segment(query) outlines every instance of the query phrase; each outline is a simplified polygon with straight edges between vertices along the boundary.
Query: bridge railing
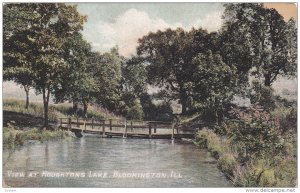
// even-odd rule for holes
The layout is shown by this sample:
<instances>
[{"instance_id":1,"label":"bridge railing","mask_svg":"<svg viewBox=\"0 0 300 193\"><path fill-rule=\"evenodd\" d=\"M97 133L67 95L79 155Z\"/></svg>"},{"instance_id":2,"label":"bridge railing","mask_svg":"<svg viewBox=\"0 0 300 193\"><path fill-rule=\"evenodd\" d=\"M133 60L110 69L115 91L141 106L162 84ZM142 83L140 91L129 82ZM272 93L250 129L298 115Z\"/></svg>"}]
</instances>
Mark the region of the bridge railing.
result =
<instances>
[{"instance_id":1,"label":"bridge railing","mask_svg":"<svg viewBox=\"0 0 300 193\"><path fill-rule=\"evenodd\" d=\"M62 127L70 129L74 128L84 130L96 130L104 132L120 132L133 133L150 134L148 135L157 134L175 134L179 133L179 129L174 122L152 121L129 120L123 119L95 119L91 118L89 119L74 117L69 117L67 118L60 118L60 127Z\"/></svg>"}]
</instances>

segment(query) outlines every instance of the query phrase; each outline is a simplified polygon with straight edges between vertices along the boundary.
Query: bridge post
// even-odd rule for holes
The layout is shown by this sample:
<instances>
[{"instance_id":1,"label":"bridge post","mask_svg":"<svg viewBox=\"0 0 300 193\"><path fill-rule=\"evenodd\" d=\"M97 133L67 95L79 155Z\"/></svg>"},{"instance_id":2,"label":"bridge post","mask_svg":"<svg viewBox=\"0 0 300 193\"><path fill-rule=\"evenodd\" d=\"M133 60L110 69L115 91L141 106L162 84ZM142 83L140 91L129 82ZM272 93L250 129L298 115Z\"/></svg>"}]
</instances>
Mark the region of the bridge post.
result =
<instances>
[{"instance_id":1,"label":"bridge post","mask_svg":"<svg viewBox=\"0 0 300 193\"><path fill-rule=\"evenodd\" d=\"M71 127L71 117L69 117L68 120L68 128L70 131Z\"/></svg>"},{"instance_id":2,"label":"bridge post","mask_svg":"<svg viewBox=\"0 0 300 193\"><path fill-rule=\"evenodd\" d=\"M92 118L92 129L94 129L94 118Z\"/></svg>"},{"instance_id":3,"label":"bridge post","mask_svg":"<svg viewBox=\"0 0 300 193\"><path fill-rule=\"evenodd\" d=\"M62 129L62 120L64 119L60 118L60 126Z\"/></svg>"},{"instance_id":4,"label":"bridge post","mask_svg":"<svg viewBox=\"0 0 300 193\"><path fill-rule=\"evenodd\" d=\"M102 135L105 136L105 120L102 120L102 125L103 123L102 128L102 133L103 131Z\"/></svg>"},{"instance_id":5,"label":"bridge post","mask_svg":"<svg viewBox=\"0 0 300 193\"><path fill-rule=\"evenodd\" d=\"M109 119L109 123L110 131L112 131L112 119Z\"/></svg>"},{"instance_id":6,"label":"bridge post","mask_svg":"<svg viewBox=\"0 0 300 193\"><path fill-rule=\"evenodd\" d=\"M154 133L156 133L157 125L157 123L154 123Z\"/></svg>"},{"instance_id":7,"label":"bridge post","mask_svg":"<svg viewBox=\"0 0 300 193\"><path fill-rule=\"evenodd\" d=\"M79 122L79 118L77 116L77 127L80 128Z\"/></svg>"},{"instance_id":8,"label":"bridge post","mask_svg":"<svg viewBox=\"0 0 300 193\"><path fill-rule=\"evenodd\" d=\"M174 122L172 122L172 138L171 138L173 141L174 137L174 133L175 127L174 126Z\"/></svg>"},{"instance_id":9,"label":"bridge post","mask_svg":"<svg viewBox=\"0 0 300 193\"><path fill-rule=\"evenodd\" d=\"M133 122L132 119L130 125L131 123L131 132L133 132Z\"/></svg>"},{"instance_id":10,"label":"bridge post","mask_svg":"<svg viewBox=\"0 0 300 193\"><path fill-rule=\"evenodd\" d=\"M127 138L127 120L125 120L125 124L124 122L125 126L124 129L123 138Z\"/></svg>"},{"instance_id":11,"label":"bridge post","mask_svg":"<svg viewBox=\"0 0 300 193\"><path fill-rule=\"evenodd\" d=\"M151 122L148 122L149 130L149 138L153 137L152 136L151 131L152 130L151 126Z\"/></svg>"}]
</instances>

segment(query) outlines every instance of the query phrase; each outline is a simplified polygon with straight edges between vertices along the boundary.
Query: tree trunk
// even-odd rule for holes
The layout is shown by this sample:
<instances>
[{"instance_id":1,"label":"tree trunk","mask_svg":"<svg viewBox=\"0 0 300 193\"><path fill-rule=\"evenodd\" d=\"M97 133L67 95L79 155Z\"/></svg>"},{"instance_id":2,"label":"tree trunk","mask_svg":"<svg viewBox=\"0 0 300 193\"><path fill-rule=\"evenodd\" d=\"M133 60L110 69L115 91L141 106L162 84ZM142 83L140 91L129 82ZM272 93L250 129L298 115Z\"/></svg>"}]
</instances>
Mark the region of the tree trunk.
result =
<instances>
[{"instance_id":1,"label":"tree trunk","mask_svg":"<svg viewBox=\"0 0 300 193\"><path fill-rule=\"evenodd\" d=\"M29 105L29 88L30 90L29 86L24 85L26 86L23 85L26 95L26 98L25 109L28 109Z\"/></svg>"},{"instance_id":2,"label":"tree trunk","mask_svg":"<svg viewBox=\"0 0 300 193\"><path fill-rule=\"evenodd\" d=\"M265 77L264 84L265 86L270 87L271 85L271 75L269 74L264 74L264 79Z\"/></svg>"},{"instance_id":3,"label":"tree trunk","mask_svg":"<svg viewBox=\"0 0 300 193\"><path fill-rule=\"evenodd\" d=\"M182 107L182 112L181 112L184 116L187 112L187 95L185 90L184 89L180 89L180 99Z\"/></svg>"},{"instance_id":4,"label":"tree trunk","mask_svg":"<svg viewBox=\"0 0 300 193\"><path fill-rule=\"evenodd\" d=\"M78 109L78 102L77 101L73 101L73 114L76 115L77 115Z\"/></svg>"},{"instance_id":5,"label":"tree trunk","mask_svg":"<svg viewBox=\"0 0 300 193\"><path fill-rule=\"evenodd\" d=\"M88 103L85 101L83 101L83 111L84 117L87 117L87 115Z\"/></svg>"},{"instance_id":6,"label":"tree trunk","mask_svg":"<svg viewBox=\"0 0 300 193\"><path fill-rule=\"evenodd\" d=\"M49 88L50 90L49 85L47 89L43 89L43 97L44 113L44 123L43 127L46 128L47 128L49 124L48 116L49 104L50 92Z\"/></svg>"}]
</instances>

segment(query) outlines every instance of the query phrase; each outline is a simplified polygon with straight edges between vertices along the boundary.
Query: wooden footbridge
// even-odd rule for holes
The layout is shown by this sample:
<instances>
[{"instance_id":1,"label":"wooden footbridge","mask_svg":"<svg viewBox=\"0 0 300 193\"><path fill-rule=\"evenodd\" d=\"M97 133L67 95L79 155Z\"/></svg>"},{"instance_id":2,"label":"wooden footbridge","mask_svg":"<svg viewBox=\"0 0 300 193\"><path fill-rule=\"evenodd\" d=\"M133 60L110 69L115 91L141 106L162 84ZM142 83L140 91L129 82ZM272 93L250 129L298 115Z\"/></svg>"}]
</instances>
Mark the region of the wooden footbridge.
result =
<instances>
[{"instance_id":1,"label":"wooden footbridge","mask_svg":"<svg viewBox=\"0 0 300 193\"><path fill-rule=\"evenodd\" d=\"M68 130L74 132L78 137L83 133L87 133L96 134L100 135L104 137L112 137L135 138L139 138L162 139L179 139L184 138L193 139L195 134L195 130L190 130L184 129L174 122L148 121L140 121L132 120L116 119L100 120L92 119L70 118L60 118L60 128L64 130Z\"/></svg>"}]
</instances>

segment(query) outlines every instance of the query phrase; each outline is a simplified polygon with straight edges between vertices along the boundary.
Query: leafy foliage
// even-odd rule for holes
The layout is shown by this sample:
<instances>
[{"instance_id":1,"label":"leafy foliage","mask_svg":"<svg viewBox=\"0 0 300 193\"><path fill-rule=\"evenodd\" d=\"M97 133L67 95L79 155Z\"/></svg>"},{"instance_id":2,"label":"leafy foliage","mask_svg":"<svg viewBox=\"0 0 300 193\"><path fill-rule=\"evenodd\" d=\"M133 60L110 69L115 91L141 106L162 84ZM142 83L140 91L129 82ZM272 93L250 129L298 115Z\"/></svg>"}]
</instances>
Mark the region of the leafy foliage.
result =
<instances>
[{"instance_id":1,"label":"leafy foliage","mask_svg":"<svg viewBox=\"0 0 300 193\"><path fill-rule=\"evenodd\" d=\"M278 75L295 75L297 65L294 53L296 40L295 31L296 28L292 20L288 23L286 23L281 15L274 8L265 8L263 4L253 3L231 3L229 4L225 4L224 21L224 29L225 47L225 49L232 53L226 56L226 50L223 56L225 55L226 61L231 61L242 71L246 72L252 68L250 67L255 67L254 74L258 77L264 77L264 85L270 87L271 85L276 79Z\"/></svg>"}]
</instances>

